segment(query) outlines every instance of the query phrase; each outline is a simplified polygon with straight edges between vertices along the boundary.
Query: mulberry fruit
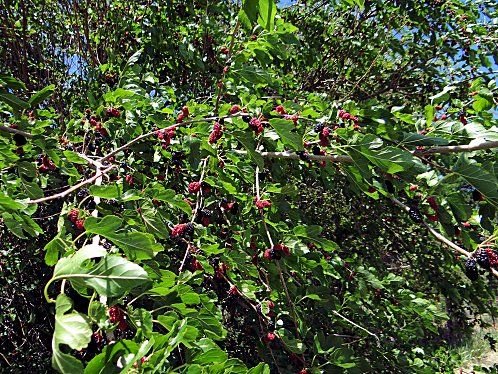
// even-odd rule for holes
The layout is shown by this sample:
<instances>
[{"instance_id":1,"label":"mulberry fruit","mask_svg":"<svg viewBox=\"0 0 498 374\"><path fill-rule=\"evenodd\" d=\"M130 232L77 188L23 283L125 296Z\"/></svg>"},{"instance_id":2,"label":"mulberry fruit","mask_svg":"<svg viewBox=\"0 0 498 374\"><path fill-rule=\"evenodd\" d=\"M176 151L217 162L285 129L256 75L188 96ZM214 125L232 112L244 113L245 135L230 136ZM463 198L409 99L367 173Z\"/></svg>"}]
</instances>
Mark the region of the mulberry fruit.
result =
<instances>
[{"instance_id":1,"label":"mulberry fruit","mask_svg":"<svg viewBox=\"0 0 498 374\"><path fill-rule=\"evenodd\" d=\"M474 281L478 279L479 276L476 259L470 258L465 262L465 272L468 278L472 281Z\"/></svg>"},{"instance_id":2,"label":"mulberry fruit","mask_svg":"<svg viewBox=\"0 0 498 374\"><path fill-rule=\"evenodd\" d=\"M192 237L194 233L194 227L192 223L181 223L183 224L178 224L174 226L171 232L171 236L172 238L183 237Z\"/></svg>"},{"instance_id":3,"label":"mulberry fruit","mask_svg":"<svg viewBox=\"0 0 498 374\"><path fill-rule=\"evenodd\" d=\"M410 207L409 214L410 217L414 222L419 223L423 222L423 219L421 214L418 208L416 207Z\"/></svg>"},{"instance_id":4,"label":"mulberry fruit","mask_svg":"<svg viewBox=\"0 0 498 374\"><path fill-rule=\"evenodd\" d=\"M486 250L484 249L478 249L473 255L474 258L478 265L485 269L489 269L490 267L490 263L488 254Z\"/></svg>"},{"instance_id":5,"label":"mulberry fruit","mask_svg":"<svg viewBox=\"0 0 498 374\"><path fill-rule=\"evenodd\" d=\"M189 193L195 193L199 192L199 191L201 187L201 183L196 181L189 183L188 189Z\"/></svg>"},{"instance_id":6,"label":"mulberry fruit","mask_svg":"<svg viewBox=\"0 0 498 374\"><path fill-rule=\"evenodd\" d=\"M485 249L485 250L488 256L489 263L491 267L495 267L498 266L498 253L495 251L489 248Z\"/></svg>"},{"instance_id":7,"label":"mulberry fruit","mask_svg":"<svg viewBox=\"0 0 498 374\"><path fill-rule=\"evenodd\" d=\"M285 109L282 105L278 105L275 109L276 112L282 115L285 115L286 114L286 110Z\"/></svg>"},{"instance_id":8,"label":"mulberry fruit","mask_svg":"<svg viewBox=\"0 0 498 374\"><path fill-rule=\"evenodd\" d=\"M314 131L319 134L320 133L321 133L324 128L324 124L320 123L314 126Z\"/></svg>"}]
</instances>

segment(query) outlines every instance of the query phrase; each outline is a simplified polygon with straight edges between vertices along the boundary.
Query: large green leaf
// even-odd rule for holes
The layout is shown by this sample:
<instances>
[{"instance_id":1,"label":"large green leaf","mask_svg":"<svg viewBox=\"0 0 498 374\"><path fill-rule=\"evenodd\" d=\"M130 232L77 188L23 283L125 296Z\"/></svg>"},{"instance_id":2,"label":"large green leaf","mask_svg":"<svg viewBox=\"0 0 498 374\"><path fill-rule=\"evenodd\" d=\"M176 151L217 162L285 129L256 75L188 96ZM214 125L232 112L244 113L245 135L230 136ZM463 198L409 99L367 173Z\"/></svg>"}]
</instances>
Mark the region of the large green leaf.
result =
<instances>
[{"instance_id":1,"label":"large green leaf","mask_svg":"<svg viewBox=\"0 0 498 374\"><path fill-rule=\"evenodd\" d=\"M269 121L270 125L274 128L284 145L293 149L297 151L300 151L304 149L302 137L298 132L292 121L278 118L274 118Z\"/></svg>"},{"instance_id":2,"label":"large green leaf","mask_svg":"<svg viewBox=\"0 0 498 374\"><path fill-rule=\"evenodd\" d=\"M149 280L147 273L138 265L118 255L108 255L105 249L98 245L91 244L82 248L71 256L65 257L59 260L54 270L54 274L51 282L58 279L68 279L74 286L82 288L91 288L97 291L101 295L109 297L118 297L123 295L130 290L145 283ZM94 264L88 263L88 260L102 257L98 263Z\"/></svg>"},{"instance_id":3,"label":"large green leaf","mask_svg":"<svg viewBox=\"0 0 498 374\"><path fill-rule=\"evenodd\" d=\"M472 160L463 155L462 155L453 169L453 171L462 177L480 192L487 198L493 201L494 205L498 204L498 183L495 175L481 167Z\"/></svg>"},{"instance_id":4,"label":"large green leaf","mask_svg":"<svg viewBox=\"0 0 498 374\"><path fill-rule=\"evenodd\" d=\"M372 163L380 168L387 173L392 174L408 170L415 166L415 161L413 155L406 151L393 147L389 146L379 150L367 149L363 147L358 151Z\"/></svg>"},{"instance_id":5,"label":"large green leaf","mask_svg":"<svg viewBox=\"0 0 498 374\"><path fill-rule=\"evenodd\" d=\"M20 111L24 109L28 109L30 106L28 103L20 99L14 95L6 92L0 92L0 101L2 101L6 103L11 106L14 110Z\"/></svg>"},{"instance_id":6,"label":"large green leaf","mask_svg":"<svg viewBox=\"0 0 498 374\"><path fill-rule=\"evenodd\" d=\"M36 106L52 95L55 90L55 85L50 85L45 87L41 90L32 95L28 102L31 107L35 107Z\"/></svg>"},{"instance_id":7,"label":"large green leaf","mask_svg":"<svg viewBox=\"0 0 498 374\"><path fill-rule=\"evenodd\" d=\"M89 217L85 222L85 228L87 232L103 236L111 241L123 251L130 260L138 260L149 259L153 257L155 252L163 250L162 246L154 241L154 235L135 231L124 230L119 230L123 222L119 217L110 215L102 218ZM166 226L163 230L167 230Z\"/></svg>"},{"instance_id":8,"label":"large green leaf","mask_svg":"<svg viewBox=\"0 0 498 374\"><path fill-rule=\"evenodd\" d=\"M21 81L11 76L0 74L0 88L5 87L13 89L26 89L26 88L25 84Z\"/></svg>"},{"instance_id":9,"label":"large green leaf","mask_svg":"<svg viewBox=\"0 0 498 374\"><path fill-rule=\"evenodd\" d=\"M252 28L253 23L255 23L258 17L259 4L259 0L244 0L241 10L239 11L238 18L244 27L249 30Z\"/></svg>"},{"instance_id":10,"label":"large green leaf","mask_svg":"<svg viewBox=\"0 0 498 374\"><path fill-rule=\"evenodd\" d=\"M256 146L255 143L254 138L250 132L246 131L233 131L233 135L244 147L247 151L250 157L260 168L264 168L264 162L262 156L255 150Z\"/></svg>"},{"instance_id":11,"label":"large green leaf","mask_svg":"<svg viewBox=\"0 0 498 374\"><path fill-rule=\"evenodd\" d=\"M277 10L276 5L274 0L259 0L259 10L258 23L266 29L266 30L271 31L274 29L274 23Z\"/></svg>"},{"instance_id":12,"label":"large green leaf","mask_svg":"<svg viewBox=\"0 0 498 374\"><path fill-rule=\"evenodd\" d=\"M91 321L89 317L77 312L65 313L72 309L72 300L64 294L60 294L57 298L56 303L56 307L55 326L52 343L53 354L52 359L52 365L54 369L61 373L83 373L83 366L80 361L69 355L62 352L60 346L62 344L66 345L75 350L81 350L87 347L91 339L92 332Z\"/></svg>"}]
</instances>

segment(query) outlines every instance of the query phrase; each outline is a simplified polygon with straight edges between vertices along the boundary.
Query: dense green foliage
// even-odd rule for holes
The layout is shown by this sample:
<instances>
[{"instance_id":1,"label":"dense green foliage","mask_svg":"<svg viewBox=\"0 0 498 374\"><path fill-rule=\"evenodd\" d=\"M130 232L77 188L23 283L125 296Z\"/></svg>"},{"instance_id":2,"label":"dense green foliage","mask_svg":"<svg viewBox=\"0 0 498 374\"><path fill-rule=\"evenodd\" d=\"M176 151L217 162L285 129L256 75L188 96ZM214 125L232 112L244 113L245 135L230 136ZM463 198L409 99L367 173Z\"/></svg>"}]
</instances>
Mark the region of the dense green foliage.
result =
<instances>
[{"instance_id":1,"label":"dense green foliage","mask_svg":"<svg viewBox=\"0 0 498 374\"><path fill-rule=\"evenodd\" d=\"M496 149L498 145L496 68L497 12L491 1L429 0L395 2L380 0L304 1L279 9L273 0L216 1L104 2L33 1L29 7L22 1L3 1L0 7L0 121L0 183L2 302L0 362L12 371L57 371L65 373L137 372L154 373L413 373L451 372L460 361L447 349L498 313L495 303L498 257L494 251L498 199ZM468 272L475 259L478 274ZM42 356L51 350L51 364ZM51 343L43 331L53 333Z\"/></svg>"}]
</instances>

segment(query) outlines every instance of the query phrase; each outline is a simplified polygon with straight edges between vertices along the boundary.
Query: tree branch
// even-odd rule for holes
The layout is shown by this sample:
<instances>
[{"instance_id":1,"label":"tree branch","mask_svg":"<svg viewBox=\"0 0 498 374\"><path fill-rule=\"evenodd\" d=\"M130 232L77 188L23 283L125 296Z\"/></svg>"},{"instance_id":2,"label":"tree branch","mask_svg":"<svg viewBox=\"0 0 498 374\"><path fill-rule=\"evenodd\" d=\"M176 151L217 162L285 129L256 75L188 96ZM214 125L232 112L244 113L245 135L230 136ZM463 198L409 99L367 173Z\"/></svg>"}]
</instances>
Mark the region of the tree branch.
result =
<instances>
[{"instance_id":1,"label":"tree branch","mask_svg":"<svg viewBox=\"0 0 498 374\"><path fill-rule=\"evenodd\" d=\"M46 197L34 200L31 200L26 203L31 204L35 204L42 203L64 197L84 186L88 184L92 183L111 170L116 167L113 165L99 173L98 171L94 176L79 183L66 190L65 190L60 193Z\"/></svg>"},{"instance_id":2,"label":"tree branch","mask_svg":"<svg viewBox=\"0 0 498 374\"><path fill-rule=\"evenodd\" d=\"M29 133L17 129L2 125L0 125L0 131L6 132L14 134L18 134L22 135L27 138L31 138L33 135Z\"/></svg>"},{"instance_id":3,"label":"tree branch","mask_svg":"<svg viewBox=\"0 0 498 374\"><path fill-rule=\"evenodd\" d=\"M424 221L422 221L422 225L426 227L431 234L439 241L444 244L448 247L463 255L468 258L472 258L472 253L467 251L451 241L438 232L434 229L428 224ZM409 212L410 208L397 199L391 196L391 200L397 205L407 212ZM491 268L490 270L493 275L498 278L498 270Z\"/></svg>"}]
</instances>

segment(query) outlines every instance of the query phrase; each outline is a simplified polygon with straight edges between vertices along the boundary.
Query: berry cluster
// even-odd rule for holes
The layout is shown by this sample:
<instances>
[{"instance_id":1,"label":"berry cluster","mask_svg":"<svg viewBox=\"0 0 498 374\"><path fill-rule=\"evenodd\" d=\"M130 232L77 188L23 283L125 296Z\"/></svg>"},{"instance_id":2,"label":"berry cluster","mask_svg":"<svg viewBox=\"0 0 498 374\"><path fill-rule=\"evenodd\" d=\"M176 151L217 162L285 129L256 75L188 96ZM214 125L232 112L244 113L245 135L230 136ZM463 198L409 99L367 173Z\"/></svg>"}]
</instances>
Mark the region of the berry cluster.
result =
<instances>
[{"instance_id":1,"label":"berry cluster","mask_svg":"<svg viewBox=\"0 0 498 374\"><path fill-rule=\"evenodd\" d=\"M238 289L235 285L232 285L229 290L227 295L236 296L240 295L240 291Z\"/></svg>"},{"instance_id":2,"label":"berry cluster","mask_svg":"<svg viewBox=\"0 0 498 374\"><path fill-rule=\"evenodd\" d=\"M92 116L91 118L90 116L89 123L91 127L93 127L96 132L98 132L101 136L106 137L108 136L108 134L107 130L103 127L101 122L98 121L96 117Z\"/></svg>"},{"instance_id":3,"label":"berry cluster","mask_svg":"<svg viewBox=\"0 0 498 374\"><path fill-rule=\"evenodd\" d=\"M255 198L255 204L258 209L263 210L263 209L271 207L271 201L267 200L260 200L262 199Z\"/></svg>"},{"instance_id":4,"label":"berry cluster","mask_svg":"<svg viewBox=\"0 0 498 374\"><path fill-rule=\"evenodd\" d=\"M177 123L179 123L183 122L184 119L188 117L190 113L189 112L189 108L187 106L183 106L185 107L182 107L181 112L178 114L177 119Z\"/></svg>"},{"instance_id":5,"label":"berry cluster","mask_svg":"<svg viewBox=\"0 0 498 374\"><path fill-rule=\"evenodd\" d=\"M194 227L192 223L181 223L183 224L178 224L174 226L171 232L171 237L174 238L184 237L184 238L188 237L192 237L194 232Z\"/></svg>"},{"instance_id":6,"label":"berry cluster","mask_svg":"<svg viewBox=\"0 0 498 374\"><path fill-rule=\"evenodd\" d=\"M284 119L292 121L295 124L293 125L297 125L299 119L299 115L300 114L296 113L292 115L286 114L284 115Z\"/></svg>"},{"instance_id":7,"label":"berry cluster","mask_svg":"<svg viewBox=\"0 0 498 374\"><path fill-rule=\"evenodd\" d=\"M466 260L465 265L465 272L468 278L472 281L478 280L479 274L476 260L472 258L470 258Z\"/></svg>"},{"instance_id":8,"label":"berry cluster","mask_svg":"<svg viewBox=\"0 0 498 374\"><path fill-rule=\"evenodd\" d=\"M275 111L280 114L283 115L287 114L286 110L285 109L282 105L279 105L275 107Z\"/></svg>"},{"instance_id":9,"label":"berry cluster","mask_svg":"<svg viewBox=\"0 0 498 374\"><path fill-rule=\"evenodd\" d=\"M120 117L121 113L120 112L117 108L111 107L106 109L106 115L109 117L116 117L114 118Z\"/></svg>"},{"instance_id":10,"label":"berry cluster","mask_svg":"<svg viewBox=\"0 0 498 374\"><path fill-rule=\"evenodd\" d=\"M134 179L132 175L129 174L125 176L125 181L129 186L133 186L134 184Z\"/></svg>"},{"instance_id":11,"label":"berry cluster","mask_svg":"<svg viewBox=\"0 0 498 374\"><path fill-rule=\"evenodd\" d=\"M238 105L234 105L229 109L229 113L233 115L241 111L241 107Z\"/></svg>"},{"instance_id":12,"label":"berry cluster","mask_svg":"<svg viewBox=\"0 0 498 374\"><path fill-rule=\"evenodd\" d=\"M80 219L79 216L79 210L77 209L72 209L68 214L68 219L72 222L76 229L80 230L84 230L84 219Z\"/></svg>"},{"instance_id":13,"label":"berry cluster","mask_svg":"<svg viewBox=\"0 0 498 374\"><path fill-rule=\"evenodd\" d=\"M221 207L223 211L229 212L233 214L236 214L238 211L238 203L236 202L230 202L225 198L223 198L220 203L220 207Z\"/></svg>"},{"instance_id":14,"label":"berry cluster","mask_svg":"<svg viewBox=\"0 0 498 374\"><path fill-rule=\"evenodd\" d=\"M409 215L410 217L414 222L419 223L423 222L423 218L419 210L416 206L412 206L411 208L410 206Z\"/></svg>"},{"instance_id":15,"label":"berry cluster","mask_svg":"<svg viewBox=\"0 0 498 374\"><path fill-rule=\"evenodd\" d=\"M212 213L210 210L206 209L201 209L198 214L198 218L201 224L206 227L211 223Z\"/></svg>"},{"instance_id":16,"label":"berry cluster","mask_svg":"<svg viewBox=\"0 0 498 374\"><path fill-rule=\"evenodd\" d=\"M175 134L175 129L173 128L165 128L167 129L163 129L156 131L156 137L163 142L161 144L164 150L165 149L171 144L171 139L174 138Z\"/></svg>"},{"instance_id":17,"label":"berry cluster","mask_svg":"<svg viewBox=\"0 0 498 374\"><path fill-rule=\"evenodd\" d=\"M263 132L264 129L263 126L262 122L257 118L252 118L249 123L249 127L254 131L256 135L258 135Z\"/></svg>"},{"instance_id":18,"label":"berry cluster","mask_svg":"<svg viewBox=\"0 0 498 374\"><path fill-rule=\"evenodd\" d=\"M221 262L215 267L215 277L219 279L223 279L225 277L227 270L228 272L228 267L225 263Z\"/></svg>"},{"instance_id":19,"label":"berry cluster","mask_svg":"<svg viewBox=\"0 0 498 374\"><path fill-rule=\"evenodd\" d=\"M195 257L191 257L191 262L190 260L189 268L192 272L197 271L201 271L203 270L203 266L202 265Z\"/></svg>"},{"instance_id":20,"label":"berry cluster","mask_svg":"<svg viewBox=\"0 0 498 374\"><path fill-rule=\"evenodd\" d=\"M214 144L215 143L222 137L223 133L223 129L221 124L217 122L215 122L213 126L213 129L209 136L209 138L208 140L210 144Z\"/></svg>"},{"instance_id":21,"label":"berry cluster","mask_svg":"<svg viewBox=\"0 0 498 374\"><path fill-rule=\"evenodd\" d=\"M487 270L498 266L498 253L490 248L481 248L474 252L472 257L474 258L478 265Z\"/></svg>"},{"instance_id":22,"label":"berry cluster","mask_svg":"<svg viewBox=\"0 0 498 374\"><path fill-rule=\"evenodd\" d=\"M263 257L267 260L277 260L281 259L282 255L289 256L290 254L290 249L282 243L278 243L271 248L266 249L263 255Z\"/></svg>"},{"instance_id":23,"label":"berry cluster","mask_svg":"<svg viewBox=\"0 0 498 374\"><path fill-rule=\"evenodd\" d=\"M329 127L323 127L319 133L320 145L323 146L328 146L330 143L329 139L330 133L331 132Z\"/></svg>"},{"instance_id":24,"label":"berry cluster","mask_svg":"<svg viewBox=\"0 0 498 374\"><path fill-rule=\"evenodd\" d=\"M118 325L118 329L124 331L128 329L128 324L127 324L125 315L124 311L120 308L116 306L111 306L108 311L109 317L109 321L114 324L115 323L119 324Z\"/></svg>"},{"instance_id":25,"label":"berry cluster","mask_svg":"<svg viewBox=\"0 0 498 374\"><path fill-rule=\"evenodd\" d=\"M354 125L357 126L359 125L359 121L358 117L352 115L344 110L342 110L342 109L338 111L338 115L340 119L345 120L349 120L353 121Z\"/></svg>"},{"instance_id":26,"label":"berry cluster","mask_svg":"<svg viewBox=\"0 0 498 374\"><path fill-rule=\"evenodd\" d=\"M195 194L196 193L200 191L201 187L201 182L195 181L190 183L189 182L188 189L189 193Z\"/></svg>"},{"instance_id":27,"label":"berry cluster","mask_svg":"<svg viewBox=\"0 0 498 374\"><path fill-rule=\"evenodd\" d=\"M56 168L55 164L45 155L44 154L41 158L41 164L39 167L39 171L43 173L55 170Z\"/></svg>"}]
</instances>

